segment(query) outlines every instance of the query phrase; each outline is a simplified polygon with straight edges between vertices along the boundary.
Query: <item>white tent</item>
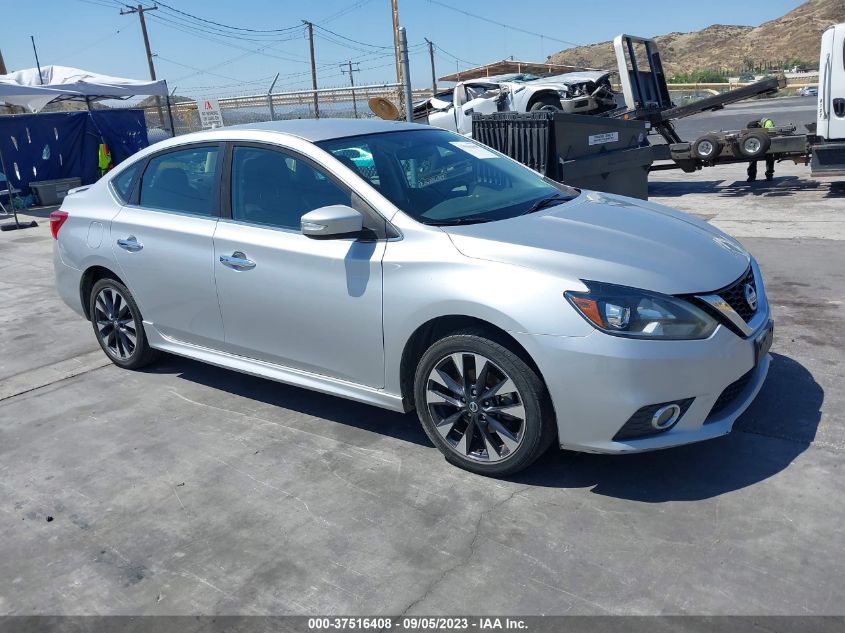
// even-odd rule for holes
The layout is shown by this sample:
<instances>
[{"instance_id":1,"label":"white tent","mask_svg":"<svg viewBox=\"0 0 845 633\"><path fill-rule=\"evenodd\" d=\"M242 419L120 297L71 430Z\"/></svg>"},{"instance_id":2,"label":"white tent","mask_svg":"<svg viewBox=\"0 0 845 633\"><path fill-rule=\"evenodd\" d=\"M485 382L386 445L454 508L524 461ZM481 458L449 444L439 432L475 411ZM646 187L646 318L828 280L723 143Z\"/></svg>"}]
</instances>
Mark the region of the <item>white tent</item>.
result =
<instances>
[{"instance_id":1,"label":"white tent","mask_svg":"<svg viewBox=\"0 0 845 633\"><path fill-rule=\"evenodd\" d=\"M167 96L167 88L165 80L155 81L134 80L100 74L65 66L51 65L42 68L40 75L38 69L27 69L0 76L0 103L21 106L32 112L38 112L50 102L58 100L75 100L88 102L105 99L125 98L137 95L150 95Z\"/></svg>"}]
</instances>

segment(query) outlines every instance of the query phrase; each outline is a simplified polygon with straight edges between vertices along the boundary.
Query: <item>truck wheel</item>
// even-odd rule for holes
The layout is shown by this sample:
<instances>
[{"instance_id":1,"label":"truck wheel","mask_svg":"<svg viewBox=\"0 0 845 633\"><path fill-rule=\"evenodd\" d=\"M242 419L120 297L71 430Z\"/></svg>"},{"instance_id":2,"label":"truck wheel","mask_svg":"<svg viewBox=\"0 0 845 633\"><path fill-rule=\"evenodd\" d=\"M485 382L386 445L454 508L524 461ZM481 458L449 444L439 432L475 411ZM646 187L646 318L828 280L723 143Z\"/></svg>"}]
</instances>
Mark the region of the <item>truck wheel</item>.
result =
<instances>
[{"instance_id":1,"label":"truck wheel","mask_svg":"<svg viewBox=\"0 0 845 633\"><path fill-rule=\"evenodd\" d=\"M530 107L529 111L532 112L544 110L551 111L561 111L562 107L560 99L551 95L540 95Z\"/></svg>"},{"instance_id":2,"label":"truck wheel","mask_svg":"<svg viewBox=\"0 0 845 633\"><path fill-rule=\"evenodd\" d=\"M722 143L716 135L712 134L708 134L701 137L694 142L692 146L692 153L694 157L701 160L708 161L715 159L720 153L722 149Z\"/></svg>"},{"instance_id":3,"label":"truck wheel","mask_svg":"<svg viewBox=\"0 0 845 633\"><path fill-rule=\"evenodd\" d=\"M759 158L766 154L771 145L771 139L766 131L758 130L749 130L741 135L737 143L737 150L741 156L751 159Z\"/></svg>"}]
</instances>

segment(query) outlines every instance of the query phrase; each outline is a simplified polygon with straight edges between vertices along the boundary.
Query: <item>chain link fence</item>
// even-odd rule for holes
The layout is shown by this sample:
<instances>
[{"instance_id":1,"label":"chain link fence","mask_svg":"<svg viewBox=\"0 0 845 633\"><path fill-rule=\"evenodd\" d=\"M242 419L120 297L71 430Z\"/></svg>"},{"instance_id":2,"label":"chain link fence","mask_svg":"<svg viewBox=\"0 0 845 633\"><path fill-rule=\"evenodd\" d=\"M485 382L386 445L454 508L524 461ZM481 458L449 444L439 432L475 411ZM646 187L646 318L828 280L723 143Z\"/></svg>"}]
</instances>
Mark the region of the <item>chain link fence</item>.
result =
<instances>
[{"instance_id":1,"label":"chain link fence","mask_svg":"<svg viewBox=\"0 0 845 633\"><path fill-rule=\"evenodd\" d=\"M151 142L170 135L169 117L172 117L174 135L179 135L202 130L197 103L207 99L216 99L219 105L224 126L270 121L316 117L313 89L289 92L281 92L217 98L212 94L192 100L162 99L160 110L154 103L143 107ZM326 88L317 90L317 106L320 118L371 118L375 116L368 106L368 101L374 97L381 97L398 104L398 86L394 84L380 84L356 87ZM431 97L431 90L414 90L414 100Z\"/></svg>"}]
</instances>

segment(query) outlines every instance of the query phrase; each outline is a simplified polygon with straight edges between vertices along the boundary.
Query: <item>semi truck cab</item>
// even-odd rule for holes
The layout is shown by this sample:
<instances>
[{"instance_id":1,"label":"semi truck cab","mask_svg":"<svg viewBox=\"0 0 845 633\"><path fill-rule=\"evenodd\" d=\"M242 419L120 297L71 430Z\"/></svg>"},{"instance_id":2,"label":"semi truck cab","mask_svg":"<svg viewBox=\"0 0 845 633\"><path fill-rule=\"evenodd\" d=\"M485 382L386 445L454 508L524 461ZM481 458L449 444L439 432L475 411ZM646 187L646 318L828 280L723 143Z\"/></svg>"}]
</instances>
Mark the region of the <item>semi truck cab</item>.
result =
<instances>
[{"instance_id":1,"label":"semi truck cab","mask_svg":"<svg viewBox=\"0 0 845 633\"><path fill-rule=\"evenodd\" d=\"M845 23L832 26L823 33L821 40L816 138L811 148L812 156L811 168L814 176L845 176Z\"/></svg>"}]
</instances>

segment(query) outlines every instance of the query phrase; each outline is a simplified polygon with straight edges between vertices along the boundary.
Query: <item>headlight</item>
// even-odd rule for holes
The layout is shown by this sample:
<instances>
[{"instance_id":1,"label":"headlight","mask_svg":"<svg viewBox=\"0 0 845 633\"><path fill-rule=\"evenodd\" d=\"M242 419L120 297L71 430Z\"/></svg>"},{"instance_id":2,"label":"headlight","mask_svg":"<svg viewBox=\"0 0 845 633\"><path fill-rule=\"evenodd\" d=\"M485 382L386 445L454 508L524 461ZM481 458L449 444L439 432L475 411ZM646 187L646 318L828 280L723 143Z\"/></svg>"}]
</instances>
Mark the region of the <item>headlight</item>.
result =
<instances>
[{"instance_id":1,"label":"headlight","mask_svg":"<svg viewBox=\"0 0 845 633\"><path fill-rule=\"evenodd\" d=\"M592 282L584 282L589 288L588 292L568 291L564 293L567 299L584 318L601 331L611 334L635 338L682 340L704 339L709 337L717 327L718 322L705 312L687 301L670 296L622 286Z\"/></svg>"}]
</instances>

